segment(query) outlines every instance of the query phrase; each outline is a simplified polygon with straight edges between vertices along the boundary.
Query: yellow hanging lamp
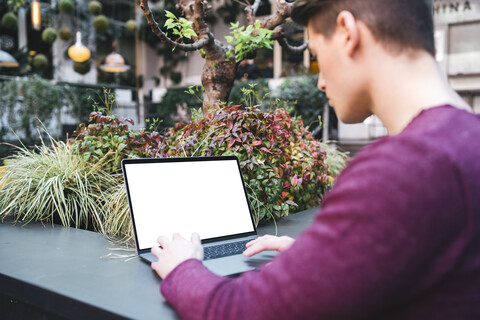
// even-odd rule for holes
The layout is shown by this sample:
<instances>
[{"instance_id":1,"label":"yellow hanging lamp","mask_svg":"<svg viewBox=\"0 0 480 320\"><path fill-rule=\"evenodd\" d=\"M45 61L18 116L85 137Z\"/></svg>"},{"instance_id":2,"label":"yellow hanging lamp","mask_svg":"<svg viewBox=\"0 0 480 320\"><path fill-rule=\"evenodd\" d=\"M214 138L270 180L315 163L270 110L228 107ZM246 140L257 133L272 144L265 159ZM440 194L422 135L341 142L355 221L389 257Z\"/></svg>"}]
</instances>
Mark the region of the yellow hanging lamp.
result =
<instances>
[{"instance_id":1,"label":"yellow hanging lamp","mask_svg":"<svg viewBox=\"0 0 480 320\"><path fill-rule=\"evenodd\" d=\"M71 59L76 62L83 62L87 60L91 57L91 53L89 49L81 43L81 32L78 31L76 34L76 43L69 48L68 50L68 54Z\"/></svg>"}]
</instances>

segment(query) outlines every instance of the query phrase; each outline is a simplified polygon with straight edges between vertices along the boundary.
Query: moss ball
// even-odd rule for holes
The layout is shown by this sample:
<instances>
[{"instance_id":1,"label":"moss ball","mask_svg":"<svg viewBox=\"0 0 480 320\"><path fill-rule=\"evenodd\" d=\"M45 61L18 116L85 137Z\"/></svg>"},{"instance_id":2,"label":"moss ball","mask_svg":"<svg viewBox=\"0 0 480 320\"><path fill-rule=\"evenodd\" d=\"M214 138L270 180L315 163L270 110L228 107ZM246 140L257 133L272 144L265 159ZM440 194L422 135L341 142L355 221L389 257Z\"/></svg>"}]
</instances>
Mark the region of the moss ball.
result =
<instances>
[{"instance_id":1,"label":"moss ball","mask_svg":"<svg viewBox=\"0 0 480 320\"><path fill-rule=\"evenodd\" d=\"M102 12L102 4L98 1L91 1L89 4L88 9L89 13L96 16L100 15Z\"/></svg>"},{"instance_id":2,"label":"moss ball","mask_svg":"<svg viewBox=\"0 0 480 320\"><path fill-rule=\"evenodd\" d=\"M135 20L131 19L132 20L128 20L125 24L126 29L131 32L135 32L136 28L137 28L137 24Z\"/></svg>"},{"instance_id":3,"label":"moss ball","mask_svg":"<svg viewBox=\"0 0 480 320\"><path fill-rule=\"evenodd\" d=\"M57 37L57 33L55 29L50 27L48 28L46 28L42 33L42 41L47 42L45 43L51 44L55 41Z\"/></svg>"},{"instance_id":4,"label":"moss ball","mask_svg":"<svg viewBox=\"0 0 480 320\"><path fill-rule=\"evenodd\" d=\"M72 1L70 0L61 0L59 3L59 8L60 12L65 13L72 13L74 9L74 5Z\"/></svg>"},{"instance_id":5,"label":"moss ball","mask_svg":"<svg viewBox=\"0 0 480 320\"><path fill-rule=\"evenodd\" d=\"M2 27L9 29L16 29L18 26L18 20L16 15L12 12L8 12L2 17L1 22Z\"/></svg>"},{"instance_id":6,"label":"moss ball","mask_svg":"<svg viewBox=\"0 0 480 320\"><path fill-rule=\"evenodd\" d=\"M108 18L103 15L97 15L99 16L95 17L93 22L95 30L98 32L102 32L107 30L109 25Z\"/></svg>"},{"instance_id":7,"label":"moss ball","mask_svg":"<svg viewBox=\"0 0 480 320\"><path fill-rule=\"evenodd\" d=\"M37 69L44 69L48 67L49 66L49 62L47 57L43 54L38 54L34 56L33 61L33 66Z\"/></svg>"},{"instance_id":8,"label":"moss ball","mask_svg":"<svg viewBox=\"0 0 480 320\"><path fill-rule=\"evenodd\" d=\"M63 27L65 28L60 29L59 34L59 38L64 41L67 41L71 39L73 35L71 30L67 27Z\"/></svg>"},{"instance_id":9,"label":"moss ball","mask_svg":"<svg viewBox=\"0 0 480 320\"><path fill-rule=\"evenodd\" d=\"M73 65L73 70L78 73L82 75L84 75L90 71L91 65L91 60L87 60L83 62L74 62Z\"/></svg>"},{"instance_id":10,"label":"moss ball","mask_svg":"<svg viewBox=\"0 0 480 320\"><path fill-rule=\"evenodd\" d=\"M179 84L182 80L182 74L178 72L171 72L170 75L170 81L171 79L174 84Z\"/></svg>"}]
</instances>

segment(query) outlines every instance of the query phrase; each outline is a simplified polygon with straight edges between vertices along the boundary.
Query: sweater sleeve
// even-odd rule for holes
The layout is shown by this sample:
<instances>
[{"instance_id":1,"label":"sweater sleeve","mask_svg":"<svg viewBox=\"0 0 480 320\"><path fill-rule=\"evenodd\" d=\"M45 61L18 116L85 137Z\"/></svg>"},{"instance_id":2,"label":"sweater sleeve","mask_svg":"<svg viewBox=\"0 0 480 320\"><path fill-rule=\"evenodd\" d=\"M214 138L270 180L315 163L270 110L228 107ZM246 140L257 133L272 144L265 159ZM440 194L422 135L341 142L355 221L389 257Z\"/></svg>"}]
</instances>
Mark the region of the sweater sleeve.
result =
<instances>
[{"instance_id":1,"label":"sweater sleeve","mask_svg":"<svg viewBox=\"0 0 480 320\"><path fill-rule=\"evenodd\" d=\"M300 235L290 249L278 254L273 261L258 271L248 272L236 278L223 278L210 273L199 261L189 260L177 267L161 284L162 293L184 319L353 319L378 316L417 299L437 285L450 273L468 241L465 228L468 218L454 213L466 212L462 199L456 170L447 157L440 153L405 141L391 141L387 144L379 143L359 154L338 178L335 186L324 199L323 208L316 216L314 223Z\"/></svg>"}]
</instances>

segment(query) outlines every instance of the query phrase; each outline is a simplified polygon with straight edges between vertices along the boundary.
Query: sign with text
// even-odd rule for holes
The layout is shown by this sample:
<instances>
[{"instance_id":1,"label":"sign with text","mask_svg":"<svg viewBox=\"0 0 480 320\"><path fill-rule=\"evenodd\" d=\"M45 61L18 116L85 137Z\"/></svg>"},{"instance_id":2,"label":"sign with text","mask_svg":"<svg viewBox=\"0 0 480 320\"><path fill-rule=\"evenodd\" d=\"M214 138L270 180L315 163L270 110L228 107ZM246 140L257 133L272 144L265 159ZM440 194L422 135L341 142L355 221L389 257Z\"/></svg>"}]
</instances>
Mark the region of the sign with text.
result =
<instances>
[{"instance_id":1,"label":"sign with text","mask_svg":"<svg viewBox=\"0 0 480 320\"><path fill-rule=\"evenodd\" d=\"M434 20L436 24L443 23L454 23L467 21L480 20L480 0L464 0L460 1L450 0L433 0L433 10Z\"/></svg>"}]
</instances>

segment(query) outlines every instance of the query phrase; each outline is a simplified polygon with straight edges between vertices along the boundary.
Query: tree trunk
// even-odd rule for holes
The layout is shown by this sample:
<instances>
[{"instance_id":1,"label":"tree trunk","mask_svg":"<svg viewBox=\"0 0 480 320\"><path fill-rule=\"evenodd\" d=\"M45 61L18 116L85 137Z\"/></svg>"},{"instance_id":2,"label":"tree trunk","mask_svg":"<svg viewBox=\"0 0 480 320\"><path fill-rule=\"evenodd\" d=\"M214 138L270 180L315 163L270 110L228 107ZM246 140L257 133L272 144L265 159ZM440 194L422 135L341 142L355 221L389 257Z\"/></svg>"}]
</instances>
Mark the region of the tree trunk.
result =
<instances>
[{"instance_id":1,"label":"tree trunk","mask_svg":"<svg viewBox=\"0 0 480 320\"><path fill-rule=\"evenodd\" d=\"M205 63L202 72L201 80L205 91L203 102L203 113L206 114L210 108L218 108L222 103L228 103L228 99L234 83L236 72L237 64L234 57L227 58L228 47L227 47L217 40L213 40L204 47L205 53Z\"/></svg>"},{"instance_id":2,"label":"tree trunk","mask_svg":"<svg viewBox=\"0 0 480 320\"><path fill-rule=\"evenodd\" d=\"M207 59L202 72L202 84L205 90L203 102L203 109L204 115L211 108L215 108L221 105L221 102L228 103L228 99L234 83L236 70L237 65L233 59L227 61L224 59L217 59L213 60Z\"/></svg>"}]
</instances>

